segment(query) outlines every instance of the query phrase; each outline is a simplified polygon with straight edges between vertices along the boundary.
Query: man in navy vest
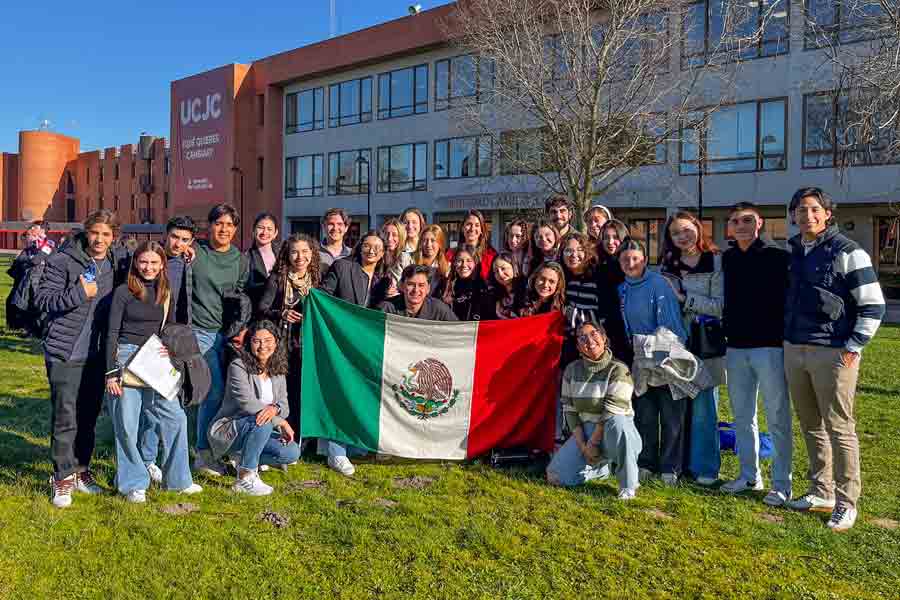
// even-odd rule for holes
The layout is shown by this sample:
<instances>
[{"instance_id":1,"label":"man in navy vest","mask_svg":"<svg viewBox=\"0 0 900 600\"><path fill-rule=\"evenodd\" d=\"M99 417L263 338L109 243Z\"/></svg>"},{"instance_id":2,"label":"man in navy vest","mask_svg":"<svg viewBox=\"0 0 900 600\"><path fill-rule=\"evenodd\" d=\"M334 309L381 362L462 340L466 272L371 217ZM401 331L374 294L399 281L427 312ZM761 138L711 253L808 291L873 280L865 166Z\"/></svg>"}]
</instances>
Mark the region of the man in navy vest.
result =
<instances>
[{"instance_id":1,"label":"man in navy vest","mask_svg":"<svg viewBox=\"0 0 900 600\"><path fill-rule=\"evenodd\" d=\"M820 188L802 188L795 193L790 203L790 214L801 233L790 240L791 258L789 285L785 309L785 339L784 350L785 372L809 457L810 486L806 494L788 503L793 509L832 512L828 527L836 531L849 530L855 523L861 486L858 437L855 430L854 403L861 353L878 329L885 312L885 301L869 255L855 242L840 233L834 222L834 201Z\"/></svg>"}]
</instances>

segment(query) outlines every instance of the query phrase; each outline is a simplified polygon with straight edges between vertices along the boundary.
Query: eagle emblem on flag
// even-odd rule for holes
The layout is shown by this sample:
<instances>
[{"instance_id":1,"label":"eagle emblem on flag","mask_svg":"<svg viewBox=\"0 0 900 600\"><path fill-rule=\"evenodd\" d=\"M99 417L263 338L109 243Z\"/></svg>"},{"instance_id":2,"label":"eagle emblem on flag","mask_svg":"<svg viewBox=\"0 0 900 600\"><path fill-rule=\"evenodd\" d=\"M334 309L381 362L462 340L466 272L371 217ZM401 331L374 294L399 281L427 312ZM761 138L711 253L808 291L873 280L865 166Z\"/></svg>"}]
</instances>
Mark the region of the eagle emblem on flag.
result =
<instances>
[{"instance_id":1,"label":"eagle emblem on flag","mask_svg":"<svg viewBox=\"0 0 900 600\"><path fill-rule=\"evenodd\" d=\"M445 364L434 358L429 358L415 362L410 365L407 372L402 378L400 383L392 386L396 400L410 414L424 420L446 414L451 407L455 405L459 395L459 389L453 389L451 373Z\"/></svg>"}]
</instances>

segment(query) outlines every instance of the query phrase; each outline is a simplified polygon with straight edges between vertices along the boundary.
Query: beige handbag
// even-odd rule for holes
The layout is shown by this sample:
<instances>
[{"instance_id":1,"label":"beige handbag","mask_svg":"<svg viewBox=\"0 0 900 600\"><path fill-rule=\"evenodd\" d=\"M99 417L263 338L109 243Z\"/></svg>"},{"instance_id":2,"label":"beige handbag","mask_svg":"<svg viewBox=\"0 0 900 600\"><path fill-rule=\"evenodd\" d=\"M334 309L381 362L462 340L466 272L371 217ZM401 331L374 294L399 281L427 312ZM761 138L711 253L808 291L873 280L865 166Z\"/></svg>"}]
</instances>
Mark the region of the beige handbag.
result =
<instances>
[{"instance_id":1,"label":"beige handbag","mask_svg":"<svg viewBox=\"0 0 900 600\"><path fill-rule=\"evenodd\" d=\"M150 386L128 369L127 365L122 368L121 379L121 385L125 387L138 388L149 388ZM170 291L166 296L164 302L164 313L160 328L160 333L165 325L167 319L171 295Z\"/></svg>"}]
</instances>

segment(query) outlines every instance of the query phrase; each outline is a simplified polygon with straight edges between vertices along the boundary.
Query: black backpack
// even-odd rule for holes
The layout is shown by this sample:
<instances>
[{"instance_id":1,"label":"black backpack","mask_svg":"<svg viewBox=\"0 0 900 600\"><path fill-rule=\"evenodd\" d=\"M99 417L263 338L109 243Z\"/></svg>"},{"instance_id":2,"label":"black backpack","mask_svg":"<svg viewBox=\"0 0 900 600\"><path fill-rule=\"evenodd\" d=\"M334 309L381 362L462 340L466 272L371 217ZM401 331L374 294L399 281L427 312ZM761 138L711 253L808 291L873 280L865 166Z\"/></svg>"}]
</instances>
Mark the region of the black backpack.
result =
<instances>
[{"instance_id":1,"label":"black backpack","mask_svg":"<svg viewBox=\"0 0 900 600\"><path fill-rule=\"evenodd\" d=\"M41 253L42 259L31 263L26 268L24 273L16 283L7 301L7 326L14 329L24 329L32 336L42 338L46 332L48 314L37 307L34 301L46 264L46 256Z\"/></svg>"}]
</instances>

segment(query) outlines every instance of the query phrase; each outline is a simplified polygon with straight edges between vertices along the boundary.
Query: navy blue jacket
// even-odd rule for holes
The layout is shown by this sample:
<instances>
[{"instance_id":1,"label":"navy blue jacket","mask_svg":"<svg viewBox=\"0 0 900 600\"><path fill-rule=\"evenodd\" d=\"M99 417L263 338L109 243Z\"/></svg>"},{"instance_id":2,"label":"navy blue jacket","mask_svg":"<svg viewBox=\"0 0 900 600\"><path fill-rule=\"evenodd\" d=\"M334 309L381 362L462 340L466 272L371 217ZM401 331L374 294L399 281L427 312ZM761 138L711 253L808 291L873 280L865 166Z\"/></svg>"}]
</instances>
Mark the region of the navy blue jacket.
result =
<instances>
[{"instance_id":1,"label":"navy blue jacket","mask_svg":"<svg viewBox=\"0 0 900 600\"><path fill-rule=\"evenodd\" d=\"M105 336L108 325L110 303L113 289L126 279L130 260L125 248L111 248L107 255L107 261L115 268L102 270L96 280L98 292L94 298L88 300L79 279L92 260L86 252L86 234L80 233L48 259L35 302L40 309L48 313L48 331L43 343L46 360L51 362L86 359L91 356L103 361ZM85 336L80 335L85 328L89 328Z\"/></svg>"},{"instance_id":2,"label":"navy blue jacket","mask_svg":"<svg viewBox=\"0 0 900 600\"><path fill-rule=\"evenodd\" d=\"M790 240L791 252L789 284L785 307L785 340L794 344L806 344L842 348L859 353L876 332L885 313L885 301L869 255L854 241L841 234L833 224L819 236L811 250L807 253L798 234Z\"/></svg>"}]
</instances>

